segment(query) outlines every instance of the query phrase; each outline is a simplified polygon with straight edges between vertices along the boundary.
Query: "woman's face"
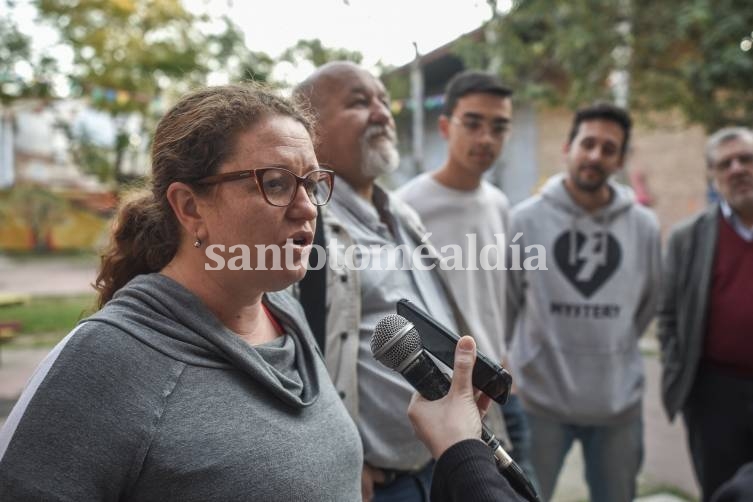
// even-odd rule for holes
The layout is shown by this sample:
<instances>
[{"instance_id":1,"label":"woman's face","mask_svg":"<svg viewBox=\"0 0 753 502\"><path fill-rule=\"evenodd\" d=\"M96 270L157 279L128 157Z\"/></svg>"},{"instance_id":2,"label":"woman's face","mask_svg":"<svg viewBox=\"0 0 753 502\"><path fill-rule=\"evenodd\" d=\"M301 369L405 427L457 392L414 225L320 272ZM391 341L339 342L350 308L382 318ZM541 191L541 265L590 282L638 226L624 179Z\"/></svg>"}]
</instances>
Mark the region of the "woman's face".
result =
<instances>
[{"instance_id":1,"label":"woman's face","mask_svg":"<svg viewBox=\"0 0 753 502\"><path fill-rule=\"evenodd\" d=\"M316 206L311 203L303 187L299 186L291 203L285 207L272 206L265 201L254 176L219 184L206 196L198 200L205 218L206 238L202 247L207 257L206 264L210 267L218 267L217 255L224 259L224 267L219 271L211 271L210 274L222 274L222 283L243 288L249 286L262 291L281 290L305 276L305 262L311 249L317 216ZM268 167L282 167L301 177L318 166L311 139L305 127L294 119L284 116L270 116L239 135L231 158L220 167L217 174ZM251 267L254 271L236 270ZM224 246L225 252L220 248L212 245Z\"/></svg>"}]
</instances>

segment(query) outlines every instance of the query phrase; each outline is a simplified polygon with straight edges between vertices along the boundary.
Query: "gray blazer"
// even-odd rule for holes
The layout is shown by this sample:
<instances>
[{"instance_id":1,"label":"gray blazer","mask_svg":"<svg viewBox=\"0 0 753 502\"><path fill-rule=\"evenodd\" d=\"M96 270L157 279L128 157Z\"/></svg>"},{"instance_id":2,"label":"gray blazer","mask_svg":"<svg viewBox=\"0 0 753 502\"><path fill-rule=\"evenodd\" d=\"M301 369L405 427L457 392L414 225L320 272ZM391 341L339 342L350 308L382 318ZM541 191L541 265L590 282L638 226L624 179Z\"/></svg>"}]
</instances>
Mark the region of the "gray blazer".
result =
<instances>
[{"instance_id":1,"label":"gray blazer","mask_svg":"<svg viewBox=\"0 0 753 502\"><path fill-rule=\"evenodd\" d=\"M714 260L717 244L719 220L721 216L719 205L715 204L704 212L676 226L671 232L665 253L663 287L658 316L658 336L661 348L662 374L662 400L670 420L682 409L693 385L702 352L707 321L708 301Z\"/></svg>"}]
</instances>

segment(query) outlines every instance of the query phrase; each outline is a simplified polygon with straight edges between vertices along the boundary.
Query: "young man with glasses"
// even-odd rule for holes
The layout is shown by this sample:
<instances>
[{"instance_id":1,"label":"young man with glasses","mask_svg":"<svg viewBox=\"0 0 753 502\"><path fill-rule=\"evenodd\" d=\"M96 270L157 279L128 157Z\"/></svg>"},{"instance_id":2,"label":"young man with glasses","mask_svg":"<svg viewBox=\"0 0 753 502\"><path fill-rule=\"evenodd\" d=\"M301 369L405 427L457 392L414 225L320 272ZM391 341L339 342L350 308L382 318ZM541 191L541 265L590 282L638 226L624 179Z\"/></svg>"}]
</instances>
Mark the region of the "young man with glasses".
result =
<instances>
[{"instance_id":1,"label":"young man with glasses","mask_svg":"<svg viewBox=\"0 0 753 502\"><path fill-rule=\"evenodd\" d=\"M662 349L663 375L662 388L664 405L670 419L682 412L695 471L705 501L744 464L753 461L753 388L753 291L753 130L736 127L720 129L708 139L706 147L707 166L721 200L700 214L674 228L669 238L665 255L663 293L659 317L658 334Z\"/></svg>"},{"instance_id":2,"label":"young man with glasses","mask_svg":"<svg viewBox=\"0 0 753 502\"><path fill-rule=\"evenodd\" d=\"M484 72L468 70L457 74L448 82L444 98L444 108L438 123L440 133L447 142L448 152L446 162L435 171L417 176L397 191L397 195L418 212L431 235L431 240L440 250L446 246L459 246L463 254L463 269L449 270L450 283L473 330L480 352L504 365L507 353L504 341L505 311L505 271L496 269L496 260L491 260L492 270L479 266L479 251L485 246L503 244L497 236L505 235L508 227L508 199L502 191L483 179L484 174L493 168L502 151L510 130L512 115L511 91L494 75ZM513 392L503 410L508 434L512 443L511 455L529 476L534 477L529 459L530 439L528 427L517 397Z\"/></svg>"}]
</instances>

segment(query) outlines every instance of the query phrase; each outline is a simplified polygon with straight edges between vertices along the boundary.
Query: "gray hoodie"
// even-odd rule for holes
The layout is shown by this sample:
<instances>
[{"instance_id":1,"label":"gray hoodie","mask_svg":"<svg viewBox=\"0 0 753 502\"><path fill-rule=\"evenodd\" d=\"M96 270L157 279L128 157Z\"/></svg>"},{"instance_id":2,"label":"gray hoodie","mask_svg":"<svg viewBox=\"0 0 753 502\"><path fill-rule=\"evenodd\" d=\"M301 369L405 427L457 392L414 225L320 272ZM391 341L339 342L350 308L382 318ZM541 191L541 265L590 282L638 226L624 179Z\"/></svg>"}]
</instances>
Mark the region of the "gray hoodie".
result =
<instances>
[{"instance_id":1,"label":"gray hoodie","mask_svg":"<svg viewBox=\"0 0 753 502\"><path fill-rule=\"evenodd\" d=\"M136 277L99 312L82 322L41 364L0 432L0 500L178 500L182 501L237 500L353 500L360 497L361 446L356 428L332 386L298 303L285 293L268 293L263 300L283 327L285 335L267 344L252 347L220 323L195 295L165 276L153 274Z\"/></svg>"},{"instance_id":2,"label":"gray hoodie","mask_svg":"<svg viewBox=\"0 0 753 502\"><path fill-rule=\"evenodd\" d=\"M637 341L654 316L658 297L660 270L660 238L658 222L652 212L635 203L631 189L610 181L613 196L610 205L590 214L574 203L563 184L564 175L557 175L547 181L540 196L530 198L515 207L511 215L510 240L520 231L521 266L528 255L523 249L536 243L545 247L547 270L510 270L508 277L508 313L506 335L511 351L510 362L519 394L527 410L567 423L586 425L604 425L622 422L640 413L640 405L643 388L643 367Z\"/></svg>"}]
</instances>

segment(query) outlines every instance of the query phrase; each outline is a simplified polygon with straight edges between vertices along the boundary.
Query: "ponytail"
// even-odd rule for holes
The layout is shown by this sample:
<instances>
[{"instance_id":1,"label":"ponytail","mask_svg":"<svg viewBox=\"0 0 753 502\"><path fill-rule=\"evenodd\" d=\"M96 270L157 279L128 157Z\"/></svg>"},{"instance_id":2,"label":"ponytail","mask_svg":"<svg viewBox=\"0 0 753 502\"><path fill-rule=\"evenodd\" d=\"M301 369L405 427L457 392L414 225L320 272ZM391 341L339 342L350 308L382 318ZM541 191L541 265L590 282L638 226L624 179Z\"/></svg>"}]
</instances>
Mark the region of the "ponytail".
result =
<instances>
[{"instance_id":1,"label":"ponytail","mask_svg":"<svg viewBox=\"0 0 753 502\"><path fill-rule=\"evenodd\" d=\"M101 258L100 270L94 285L98 293L97 305L100 309L111 299L116 292L136 276L156 272L165 267L176 254L180 235L174 215L166 200L156 201L152 192L144 189L138 189L127 194L123 200L114 221L109 244Z\"/></svg>"}]
</instances>

